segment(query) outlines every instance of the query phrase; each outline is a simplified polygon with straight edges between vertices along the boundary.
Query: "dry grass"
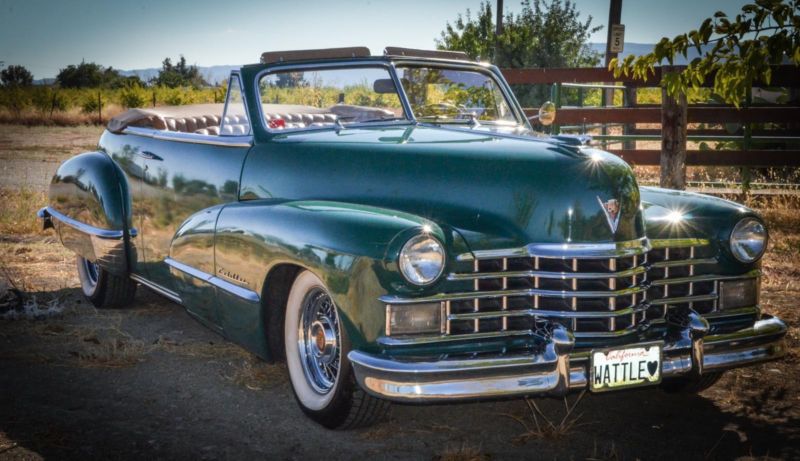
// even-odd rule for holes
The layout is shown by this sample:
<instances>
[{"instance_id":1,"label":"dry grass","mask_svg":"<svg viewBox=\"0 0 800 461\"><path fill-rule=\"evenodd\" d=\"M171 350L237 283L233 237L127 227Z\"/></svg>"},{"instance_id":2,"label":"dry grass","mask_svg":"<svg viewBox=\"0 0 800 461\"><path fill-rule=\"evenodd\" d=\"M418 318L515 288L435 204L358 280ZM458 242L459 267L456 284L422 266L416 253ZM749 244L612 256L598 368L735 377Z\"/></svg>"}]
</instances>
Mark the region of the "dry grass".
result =
<instances>
[{"instance_id":1,"label":"dry grass","mask_svg":"<svg viewBox=\"0 0 800 461\"><path fill-rule=\"evenodd\" d=\"M442 453L432 457L436 461L486 461L492 458L487 454L483 453L480 446L471 445L466 442L463 442L459 445L447 446Z\"/></svg>"},{"instance_id":2,"label":"dry grass","mask_svg":"<svg viewBox=\"0 0 800 461\"><path fill-rule=\"evenodd\" d=\"M44 192L34 191L26 188L17 190L0 189L0 235L29 235L37 233L41 230L41 224L36 216L36 212L47 202L47 197Z\"/></svg>"},{"instance_id":3,"label":"dry grass","mask_svg":"<svg viewBox=\"0 0 800 461\"><path fill-rule=\"evenodd\" d=\"M287 382L286 378L287 372L283 366L275 364L268 364L253 356L251 356L240 364L232 363L233 373L225 378L236 384L253 391L261 391L268 387L273 387Z\"/></svg>"},{"instance_id":4,"label":"dry grass","mask_svg":"<svg viewBox=\"0 0 800 461\"><path fill-rule=\"evenodd\" d=\"M44 113L34 110L23 110L20 114L16 114L7 110L0 110L0 124L9 124L31 126L58 126L101 125L108 122L111 118L127 110L118 105L113 104L103 108L102 116L102 120L99 119L97 113L83 113L80 108L73 108L67 111L55 111L51 114L48 112Z\"/></svg>"},{"instance_id":5,"label":"dry grass","mask_svg":"<svg viewBox=\"0 0 800 461\"><path fill-rule=\"evenodd\" d=\"M524 428L524 432L513 438L512 441L515 445L522 445L533 439L556 439L561 438L569 434L577 427L586 423L578 423L583 414L574 414L575 410L584 397L586 391L582 391L570 406L567 396L563 398L564 406L564 415L558 420L545 414L538 406L535 399L529 398L524 398L528 408L527 418L509 414L502 414L516 421Z\"/></svg>"}]
</instances>

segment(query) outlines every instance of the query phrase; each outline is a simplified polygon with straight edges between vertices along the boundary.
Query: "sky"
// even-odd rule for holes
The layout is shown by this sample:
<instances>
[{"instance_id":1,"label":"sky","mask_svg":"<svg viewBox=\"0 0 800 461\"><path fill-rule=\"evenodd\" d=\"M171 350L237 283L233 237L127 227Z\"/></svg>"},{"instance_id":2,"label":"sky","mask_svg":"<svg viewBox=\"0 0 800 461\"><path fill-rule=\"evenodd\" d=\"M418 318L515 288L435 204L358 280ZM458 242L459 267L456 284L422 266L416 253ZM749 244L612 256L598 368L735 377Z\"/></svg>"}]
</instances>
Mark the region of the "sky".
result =
<instances>
[{"instance_id":1,"label":"sky","mask_svg":"<svg viewBox=\"0 0 800 461\"><path fill-rule=\"evenodd\" d=\"M0 59L5 65L22 64L38 78L54 77L60 69L83 60L125 70L159 67L163 58L184 55L189 63L200 66L245 64L257 62L262 52L270 50L301 49L360 45L369 47L373 54L380 54L386 45L431 49L448 21L453 22L461 12L478 10L481 0L280 0L0 0ZM693 29L719 9L733 15L746 0L623 0L622 23L626 25L625 42L654 43L664 36L672 36ZM593 16L593 24L604 25L608 22L609 0L574 0L583 18ZM521 9L519 0L505 0L505 10L515 12ZM590 42L606 42L606 28L591 37Z\"/></svg>"}]
</instances>

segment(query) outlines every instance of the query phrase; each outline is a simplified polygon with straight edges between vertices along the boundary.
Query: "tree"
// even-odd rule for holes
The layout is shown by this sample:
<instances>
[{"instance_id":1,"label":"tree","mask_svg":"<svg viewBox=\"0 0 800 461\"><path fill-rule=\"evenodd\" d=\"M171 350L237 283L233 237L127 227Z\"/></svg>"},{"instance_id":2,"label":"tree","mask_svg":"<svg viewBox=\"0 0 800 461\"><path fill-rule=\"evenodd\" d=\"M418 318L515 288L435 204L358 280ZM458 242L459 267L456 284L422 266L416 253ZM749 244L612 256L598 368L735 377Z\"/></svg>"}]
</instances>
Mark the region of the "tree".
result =
<instances>
[{"instance_id":1,"label":"tree","mask_svg":"<svg viewBox=\"0 0 800 461\"><path fill-rule=\"evenodd\" d=\"M651 53L637 57L631 55L622 60L615 59L610 62L609 69L617 76L623 74L645 79L654 73L655 65L672 64L675 56L680 55L686 57L688 49L695 48L700 55L679 72L662 75L662 85L671 97L683 96L689 88L698 88L708 79L713 77L713 91L725 102L738 106L756 81L761 81L769 85L771 78L772 66L788 62L800 66L800 6L797 1L765 0L756 0L754 4L746 4L733 19L720 10L711 18L705 19L698 29L677 36L672 39L664 38L659 42Z\"/></svg>"},{"instance_id":2,"label":"tree","mask_svg":"<svg viewBox=\"0 0 800 461\"><path fill-rule=\"evenodd\" d=\"M59 71L56 80L62 88L96 88L100 87L113 88L123 88L138 84L142 86L143 82L137 76L124 77L116 70L111 67L106 68L93 62L82 62L78 65L70 65Z\"/></svg>"},{"instance_id":3,"label":"tree","mask_svg":"<svg viewBox=\"0 0 800 461\"><path fill-rule=\"evenodd\" d=\"M510 13L505 15L503 31L497 36L490 2L482 2L475 18L469 9L464 16L460 15L452 25L449 21L436 44L439 49L464 51L473 59L487 60L500 67L520 68L527 67L575 67L594 66L599 63L599 54L589 49L588 40L591 34L599 30L603 26L592 26L592 16L583 21L575 4L569 0L554 0L549 3L543 0L522 0L522 12L517 15ZM523 105L537 105L547 98L546 88L514 85L515 92Z\"/></svg>"},{"instance_id":4,"label":"tree","mask_svg":"<svg viewBox=\"0 0 800 461\"><path fill-rule=\"evenodd\" d=\"M32 85L33 81L33 76L24 66L18 65L11 65L1 71L0 72L0 80L5 87L23 87Z\"/></svg>"},{"instance_id":5,"label":"tree","mask_svg":"<svg viewBox=\"0 0 800 461\"><path fill-rule=\"evenodd\" d=\"M158 85L173 88L187 86L197 88L208 85L201 75L197 67L193 65L187 65L185 57L182 54L177 64L173 65L170 57L166 57L162 63L162 67L157 77L152 80Z\"/></svg>"}]
</instances>

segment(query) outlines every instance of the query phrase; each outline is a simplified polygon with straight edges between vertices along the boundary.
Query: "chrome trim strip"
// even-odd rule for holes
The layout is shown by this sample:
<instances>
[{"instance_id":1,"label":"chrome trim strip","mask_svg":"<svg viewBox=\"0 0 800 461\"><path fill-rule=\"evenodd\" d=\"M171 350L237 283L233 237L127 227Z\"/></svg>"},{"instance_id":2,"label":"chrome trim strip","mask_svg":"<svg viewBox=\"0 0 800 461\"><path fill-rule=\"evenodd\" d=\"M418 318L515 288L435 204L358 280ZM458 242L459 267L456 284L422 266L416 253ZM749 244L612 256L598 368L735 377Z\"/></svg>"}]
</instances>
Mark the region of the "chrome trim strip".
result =
<instances>
[{"instance_id":1,"label":"chrome trim strip","mask_svg":"<svg viewBox=\"0 0 800 461\"><path fill-rule=\"evenodd\" d=\"M761 270L755 269L745 274L739 275L719 275L709 274L693 276L659 279L650 281L651 286L658 286L674 284L695 282L716 281L757 278L761 276Z\"/></svg>"},{"instance_id":2,"label":"chrome trim strip","mask_svg":"<svg viewBox=\"0 0 800 461\"><path fill-rule=\"evenodd\" d=\"M445 334L433 336L394 336L396 337L382 336L376 340L380 345L387 346L403 346L420 345L452 342L466 340L482 340L513 337L516 336L531 336L535 334L533 330L514 330L510 331L498 331L457 335Z\"/></svg>"},{"instance_id":3,"label":"chrome trim strip","mask_svg":"<svg viewBox=\"0 0 800 461\"><path fill-rule=\"evenodd\" d=\"M159 294L178 304L182 304L182 301L178 294L155 283L148 280L137 274L131 274L130 278L139 283L145 286Z\"/></svg>"},{"instance_id":4,"label":"chrome trim strip","mask_svg":"<svg viewBox=\"0 0 800 461\"><path fill-rule=\"evenodd\" d=\"M614 291L561 291L536 289L491 291L477 292L447 293L442 293L431 296L419 298L404 298L386 295L379 298L380 301L389 304L407 304L431 302L452 301L480 299L486 299L521 296L536 296L567 299L570 298L604 298L631 295L641 293L647 290L648 285L641 284L636 286Z\"/></svg>"},{"instance_id":5,"label":"chrome trim strip","mask_svg":"<svg viewBox=\"0 0 800 461\"><path fill-rule=\"evenodd\" d=\"M233 295L250 302L260 302L260 296L255 292L239 286L207 273L170 258L166 258L164 262L171 267L177 270L195 278L208 283Z\"/></svg>"},{"instance_id":6,"label":"chrome trim strip","mask_svg":"<svg viewBox=\"0 0 800 461\"><path fill-rule=\"evenodd\" d=\"M653 249L657 249L669 247L677 248L705 246L710 244L710 240L706 239L692 238L685 238L681 239L651 239L650 242Z\"/></svg>"},{"instance_id":7,"label":"chrome trim strip","mask_svg":"<svg viewBox=\"0 0 800 461\"><path fill-rule=\"evenodd\" d=\"M62 223L67 225L81 232L104 239L122 239L124 235L123 230L111 230L98 228L78 221L63 214L49 206L44 208L51 218L55 218ZM130 236L134 238L137 234L136 228L131 228L129 232Z\"/></svg>"},{"instance_id":8,"label":"chrome trim strip","mask_svg":"<svg viewBox=\"0 0 800 461\"><path fill-rule=\"evenodd\" d=\"M697 259L671 260L660 261L651 263L651 267L656 268L674 267L681 266L686 266L706 264L716 264L717 260L714 258L699 258Z\"/></svg>"},{"instance_id":9,"label":"chrome trim strip","mask_svg":"<svg viewBox=\"0 0 800 461\"><path fill-rule=\"evenodd\" d=\"M453 281L497 279L504 278L535 277L550 279L560 279L564 280L579 279L599 279L620 278L627 277L644 273L648 269L644 266L639 266L634 268L617 272L598 273L582 272L557 272L535 271L482 272L478 273L452 273L448 274L447 280Z\"/></svg>"},{"instance_id":10,"label":"chrome trim strip","mask_svg":"<svg viewBox=\"0 0 800 461\"><path fill-rule=\"evenodd\" d=\"M509 317L542 317L565 318L584 318L589 319L598 318L602 319L635 314L646 310L649 306L641 304L639 305L611 311L554 311L535 309L528 309L497 311L487 311L471 312L459 314L451 314L446 318L449 320L462 320L485 319Z\"/></svg>"},{"instance_id":11,"label":"chrome trim strip","mask_svg":"<svg viewBox=\"0 0 800 461\"><path fill-rule=\"evenodd\" d=\"M693 302L700 301L705 301L716 300L719 296L715 293L705 295L700 295L680 297L674 298L652 299L653 300L648 299L648 302L652 305L658 305L673 304Z\"/></svg>"},{"instance_id":12,"label":"chrome trim strip","mask_svg":"<svg viewBox=\"0 0 800 461\"><path fill-rule=\"evenodd\" d=\"M530 244L520 248L489 250L480 250L461 254L457 256L457 261L471 261L475 259L495 259L507 257L511 258L518 257L537 257L557 259L571 259L576 258L587 259L616 258L643 254L651 249L647 237L635 240L622 242L600 243L558 243Z\"/></svg>"},{"instance_id":13,"label":"chrome trim strip","mask_svg":"<svg viewBox=\"0 0 800 461\"><path fill-rule=\"evenodd\" d=\"M167 131L136 127L127 127L121 133L126 134L135 135L154 139L189 143L198 144L213 145L225 147L248 147L252 146L252 136L215 136L190 133Z\"/></svg>"}]
</instances>

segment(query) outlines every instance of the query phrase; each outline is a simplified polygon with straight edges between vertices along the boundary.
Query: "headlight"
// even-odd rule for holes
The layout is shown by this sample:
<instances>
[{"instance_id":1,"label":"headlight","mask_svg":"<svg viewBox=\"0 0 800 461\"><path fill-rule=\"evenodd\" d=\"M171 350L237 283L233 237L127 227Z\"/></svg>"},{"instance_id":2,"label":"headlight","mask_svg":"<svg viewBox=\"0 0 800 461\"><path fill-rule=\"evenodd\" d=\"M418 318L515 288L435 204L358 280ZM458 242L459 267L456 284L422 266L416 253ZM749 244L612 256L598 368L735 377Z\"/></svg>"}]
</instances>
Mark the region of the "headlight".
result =
<instances>
[{"instance_id":1,"label":"headlight","mask_svg":"<svg viewBox=\"0 0 800 461\"><path fill-rule=\"evenodd\" d=\"M441 243L436 239L425 234L420 234L410 239L403 247L400 253L399 260L400 269L405 278L411 283L417 285L427 285L433 283L441 274L444 268L445 258L445 252Z\"/></svg>"},{"instance_id":2,"label":"headlight","mask_svg":"<svg viewBox=\"0 0 800 461\"><path fill-rule=\"evenodd\" d=\"M754 218L744 218L738 222L734 228L730 238L730 248L734 256L740 261L746 263L751 263L759 259L763 254L766 248L767 240L767 232L765 226L758 220Z\"/></svg>"}]
</instances>

